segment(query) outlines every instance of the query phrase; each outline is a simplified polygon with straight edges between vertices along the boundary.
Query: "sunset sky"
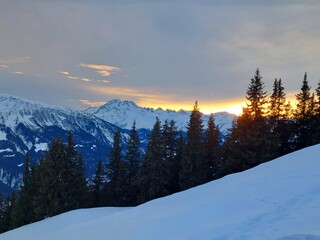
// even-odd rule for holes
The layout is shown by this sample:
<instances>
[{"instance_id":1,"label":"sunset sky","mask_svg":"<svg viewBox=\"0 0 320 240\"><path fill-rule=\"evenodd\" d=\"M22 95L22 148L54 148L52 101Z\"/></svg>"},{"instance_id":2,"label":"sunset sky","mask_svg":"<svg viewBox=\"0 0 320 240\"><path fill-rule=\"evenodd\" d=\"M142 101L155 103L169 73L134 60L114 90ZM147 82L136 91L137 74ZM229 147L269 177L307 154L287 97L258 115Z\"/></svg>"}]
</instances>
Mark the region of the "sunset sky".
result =
<instances>
[{"instance_id":1,"label":"sunset sky","mask_svg":"<svg viewBox=\"0 0 320 240\"><path fill-rule=\"evenodd\" d=\"M250 0L169 0L27 0L21 1L1 0L0 8L0 92L6 93L37 101L81 109L102 104L114 98L134 101L141 106L177 109L191 109L196 99L204 112L228 111L238 114L245 102L245 91L258 66L268 91L271 91L273 80L281 77L288 96L294 99L294 94L299 91L304 73L308 72L309 83L314 89L320 78L320 1L272 0L268 1Z\"/></svg>"}]
</instances>

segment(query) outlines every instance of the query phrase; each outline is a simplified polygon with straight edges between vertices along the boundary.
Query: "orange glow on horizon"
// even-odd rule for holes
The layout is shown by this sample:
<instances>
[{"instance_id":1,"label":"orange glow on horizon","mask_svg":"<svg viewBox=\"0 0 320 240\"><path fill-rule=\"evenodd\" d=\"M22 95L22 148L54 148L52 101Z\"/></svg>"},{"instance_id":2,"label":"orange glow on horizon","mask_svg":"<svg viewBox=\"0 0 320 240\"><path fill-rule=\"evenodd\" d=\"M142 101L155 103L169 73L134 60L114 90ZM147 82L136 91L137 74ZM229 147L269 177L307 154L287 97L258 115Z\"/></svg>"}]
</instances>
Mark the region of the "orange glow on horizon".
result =
<instances>
[{"instance_id":1,"label":"orange glow on horizon","mask_svg":"<svg viewBox=\"0 0 320 240\"><path fill-rule=\"evenodd\" d=\"M209 114L219 112L226 112L231 113L236 115L240 115L242 112L242 107L244 106L244 102L243 101L223 102L212 103L208 102L202 103L199 100L198 104L200 111L205 114ZM182 109L185 110L191 111L193 108L194 104L186 103L174 103L176 102L157 103L146 101L139 101L136 103L140 106L145 107L150 107L156 109L160 107L161 108L165 110L169 109L172 110L178 111Z\"/></svg>"}]
</instances>

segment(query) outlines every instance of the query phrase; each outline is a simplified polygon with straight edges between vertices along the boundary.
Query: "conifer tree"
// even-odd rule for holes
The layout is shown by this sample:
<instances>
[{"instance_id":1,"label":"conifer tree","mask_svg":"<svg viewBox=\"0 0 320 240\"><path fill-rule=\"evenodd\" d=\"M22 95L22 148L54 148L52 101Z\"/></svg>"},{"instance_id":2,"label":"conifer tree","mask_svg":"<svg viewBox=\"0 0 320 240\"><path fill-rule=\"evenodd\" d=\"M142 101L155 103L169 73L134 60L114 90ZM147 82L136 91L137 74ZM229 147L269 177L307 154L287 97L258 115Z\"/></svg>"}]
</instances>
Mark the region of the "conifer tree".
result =
<instances>
[{"instance_id":1,"label":"conifer tree","mask_svg":"<svg viewBox=\"0 0 320 240\"><path fill-rule=\"evenodd\" d=\"M320 143L320 82L319 80L317 88L315 90L314 103L313 101L314 107L313 111L312 124L312 137L311 135L312 141L311 143L312 145Z\"/></svg>"},{"instance_id":2,"label":"conifer tree","mask_svg":"<svg viewBox=\"0 0 320 240\"><path fill-rule=\"evenodd\" d=\"M268 93L264 90L264 84L262 80L262 76L261 75L259 69L257 69L253 78L252 78L247 91L246 94L246 98L249 102L247 105L247 112L251 117L254 121L260 119L265 116L265 110L266 112L265 105L266 107Z\"/></svg>"},{"instance_id":3,"label":"conifer tree","mask_svg":"<svg viewBox=\"0 0 320 240\"><path fill-rule=\"evenodd\" d=\"M199 110L197 100L192 112L190 118L187 129L186 147L185 148L183 157L181 162L180 181L179 185L181 190L184 190L195 186L204 183L206 179L206 173L202 170L204 170L203 166L205 163L204 154L203 131L202 118L202 114Z\"/></svg>"},{"instance_id":4,"label":"conifer tree","mask_svg":"<svg viewBox=\"0 0 320 240\"><path fill-rule=\"evenodd\" d=\"M163 146L163 157L164 165L163 178L167 179L168 184L167 189L168 187L168 194L174 193L174 192L178 191L179 186L178 185L179 170L180 160L181 159L177 158L178 146L179 142L177 140L178 131L174 120L171 120L170 122L166 120L163 125L161 137L162 138L161 142Z\"/></svg>"},{"instance_id":5,"label":"conifer tree","mask_svg":"<svg viewBox=\"0 0 320 240\"><path fill-rule=\"evenodd\" d=\"M64 207L64 211L68 211L73 209L77 209L86 206L87 196L87 184L83 159L81 154L75 150L75 145L73 141L73 136L70 130L68 134L68 139L67 144L65 147L65 158L62 163L61 169L62 168L61 172L63 179L62 181L65 189L62 195L64 199L62 200Z\"/></svg>"},{"instance_id":6,"label":"conifer tree","mask_svg":"<svg viewBox=\"0 0 320 240\"><path fill-rule=\"evenodd\" d=\"M67 190L63 184L61 180L63 179L62 176L61 167L63 162L65 158L65 148L63 143L61 139L56 138L53 141L49 149L46 153L43 159L41 159L37 172L38 184L37 193L34 199L35 215L37 220L56 215L63 212L65 210L61 200L65 198L61 196L67 194L62 191Z\"/></svg>"},{"instance_id":7,"label":"conifer tree","mask_svg":"<svg viewBox=\"0 0 320 240\"><path fill-rule=\"evenodd\" d=\"M0 234L6 231L8 229L5 229L5 220L4 222L5 218L6 210L6 206L3 194L0 191Z\"/></svg>"},{"instance_id":8,"label":"conifer tree","mask_svg":"<svg viewBox=\"0 0 320 240\"><path fill-rule=\"evenodd\" d=\"M276 155L283 155L288 153L292 151L293 131L292 122L289 116L290 116L291 106L289 102L286 102L286 93L284 92L284 88L282 85L281 77L279 80L275 79L273 86L273 91L269 101L268 122L273 138L279 142L278 147L273 150L279 154Z\"/></svg>"},{"instance_id":9,"label":"conifer tree","mask_svg":"<svg viewBox=\"0 0 320 240\"><path fill-rule=\"evenodd\" d=\"M144 202L160 197L162 197L168 194L168 187L169 183L167 177L167 172L168 170L163 159L163 145L161 141L161 123L157 117L154 125L150 135L146 153L145 157L142 164L140 178L140 196L139 198L140 202Z\"/></svg>"},{"instance_id":10,"label":"conifer tree","mask_svg":"<svg viewBox=\"0 0 320 240\"><path fill-rule=\"evenodd\" d=\"M141 163L140 141L136 128L136 123L134 120L127 145L127 150L125 156L127 170L126 168L126 177L127 182L126 186L127 190L127 205L132 206L137 204L138 202L139 188L138 184L138 180Z\"/></svg>"},{"instance_id":11,"label":"conifer tree","mask_svg":"<svg viewBox=\"0 0 320 240\"><path fill-rule=\"evenodd\" d=\"M312 134L312 121L314 110L314 97L311 93L311 88L309 85L307 78L307 73L305 73L302 84L300 93L296 94L297 107L294 113L295 121L296 119L295 126L296 131L295 135L296 143L295 149L297 150L312 144L312 140L310 137Z\"/></svg>"},{"instance_id":12,"label":"conifer tree","mask_svg":"<svg viewBox=\"0 0 320 240\"><path fill-rule=\"evenodd\" d=\"M230 134L227 140L225 161L228 161L228 168L227 173L232 172L241 171L255 166L261 163L272 159L275 155L274 150L277 149L278 144L277 139L273 138L270 127L267 123L265 112L267 100L267 93L264 89L264 84L261 79L262 79L258 68L253 79L252 78L248 88L246 99L249 101L246 108L243 108L243 113L239 116L234 124Z\"/></svg>"},{"instance_id":13,"label":"conifer tree","mask_svg":"<svg viewBox=\"0 0 320 240\"><path fill-rule=\"evenodd\" d=\"M33 196L34 192L34 186L33 184L31 171L30 164L30 160L29 153L27 153L26 156L24 167L24 171L23 178L22 180L23 184L20 189L20 193L15 205L14 206L12 210L11 217L11 224L13 228L19 227L26 224L32 223L34 220L34 215L32 205Z\"/></svg>"},{"instance_id":14,"label":"conifer tree","mask_svg":"<svg viewBox=\"0 0 320 240\"><path fill-rule=\"evenodd\" d=\"M97 166L95 174L93 179L92 192L92 207L99 207L103 205L102 202L102 193L104 181L105 180L103 168L103 164L101 160L99 160Z\"/></svg>"},{"instance_id":15,"label":"conifer tree","mask_svg":"<svg viewBox=\"0 0 320 240\"><path fill-rule=\"evenodd\" d=\"M40 160L39 167L34 172L34 180L36 183L37 187L35 195L33 199L33 203L36 221L49 216L53 216L60 213L85 206L85 202L87 194L87 190L85 174L82 157L74 148L74 145L71 133L69 133L67 146L65 145L61 139L54 139L49 149L46 153L43 159Z\"/></svg>"},{"instance_id":16,"label":"conifer tree","mask_svg":"<svg viewBox=\"0 0 320 240\"><path fill-rule=\"evenodd\" d=\"M125 184L126 184L125 173L125 167L122 158L121 137L120 132L118 129L115 133L109 159L109 163L107 165L107 177L108 181L106 185L106 191L107 201L109 205L116 206L124 206L126 201Z\"/></svg>"},{"instance_id":17,"label":"conifer tree","mask_svg":"<svg viewBox=\"0 0 320 240\"><path fill-rule=\"evenodd\" d=\"M205 132L205 156L206 162L204 171L208 172L207 173L207 177L206 181L210 181L219 177L220 163L220 143L221 141L220 136L220 132L218 128L215 124L213 114L211 114L208 119L207 128Z\"/></svg>"}]
</instances>

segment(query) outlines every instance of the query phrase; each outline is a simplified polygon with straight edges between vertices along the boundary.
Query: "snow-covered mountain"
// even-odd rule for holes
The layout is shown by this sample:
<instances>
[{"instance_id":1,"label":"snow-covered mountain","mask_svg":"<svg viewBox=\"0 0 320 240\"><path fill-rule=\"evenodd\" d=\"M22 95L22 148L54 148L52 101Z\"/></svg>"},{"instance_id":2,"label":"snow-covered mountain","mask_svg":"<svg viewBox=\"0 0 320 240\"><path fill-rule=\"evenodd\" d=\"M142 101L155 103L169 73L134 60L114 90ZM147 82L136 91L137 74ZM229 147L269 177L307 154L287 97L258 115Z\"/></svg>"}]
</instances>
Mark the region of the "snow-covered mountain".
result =
<instances>
[{"instance_id":1,"label":"snow-covered mountain","mask_svg":"<svg viewBox=\"0 0 320 240\"><path fill-rule=\"evenodd\" d=\"M157 116L163 121L167 119L176 121L179 128L184 130L190 117L190 112L182 111L177 112L173 111L138 107L134 102L126 101L114 100L99 108L92 108L85 111L79 111L64 107L59 107L27 100L17 97L0 93L0 192L7 192L12 188L16 188L21 182L25 153L29 151L32 161L36 163L48 148L54 136L66 139L68 131L72 131L77 149L83 154L86 168L89 176L94 173L97 161L101 159L106 160L113 140L113 136L116 129L120 129L124 144L134 120L136 120L142 146L145 147L147 138ZM215 114L216 122L223 132L230 127L234 116L226 113Z\"/></svg>"},{"instance_id":2,"label":"snow-covered mountain","mask_svg":"<svg viewBox=\"0 0 320 240\"><path fill-rule=\"evenodd\" d=\"M261 240L275 239L280 240L320 240L320 230L319 226L320 218L320 163L319 159L320 145L318 145L295 152L241 173L233 174L195 188L166 197L154 200L133 208L100 208L79 210L73 211L16 229L0 235L0 240L38 240L75 239L79 240L106 239L118 240L181 239L191 240L195 239L204 240L218 239Z\"/></svg>"},{"instance_id":3,"label":"snow-covered mountain","mask_svg":"<svg viewBox=\"0 0 320 240\"><path fill-rule=\"evenodd\" d=\"M25 154L28 150L31 156L31 160L38 161L48 147L54 137L59 137L66 139L67 134L70 129L73 133L77 148L84 156L86 168L89 174L94 170L96 164L99 159L106 159L109 150L113 139L114 131L119 128L91 114L62 107L58 107L45 104L41 104L5 94L0 94L0 183L0 191L3 190L3 183L11 188L16 187L20 182ZM124 138L128 135L128 131L120 129Z\"/></svg>"},{"instance_id":4,"label":"snow-covered mountain","mask_svg":"<svg viewBox=\"0 0 320 240\"><path fill-rule=\"evenodd\" d=\"M118 99L115 99L110 101L104 105L100 107L95 107L87 109L86 112L92 114L113 124L121 128L127 129L131 128L133 122L136 121L137 128L152 129L157 116L163 123L166 120L174 120L179 130L185 131L188 122L190 117L190 112L182 110L178 111L158 109L140 107L132 101L122 101ZM236 116L232 114L225 112L214 113L215 122L218 127L223 134L226 134L227 130L232 127L232 123ZM209 116L204 114L203 119L205 125Z\"/></svg>"}]
</instances>

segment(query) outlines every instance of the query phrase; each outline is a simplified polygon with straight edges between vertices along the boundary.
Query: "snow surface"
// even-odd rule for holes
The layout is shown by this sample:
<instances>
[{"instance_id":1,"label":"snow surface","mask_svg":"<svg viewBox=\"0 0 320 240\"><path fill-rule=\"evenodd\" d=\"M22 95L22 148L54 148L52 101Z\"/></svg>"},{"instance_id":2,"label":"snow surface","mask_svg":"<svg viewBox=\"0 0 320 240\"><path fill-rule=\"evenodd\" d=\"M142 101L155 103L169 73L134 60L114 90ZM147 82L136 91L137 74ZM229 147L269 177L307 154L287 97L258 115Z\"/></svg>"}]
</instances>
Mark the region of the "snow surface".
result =
<instances>
[{"instance_id":1,"label":"snow surface","mask_svg":"<svg viewBox=\"0 0 320 240\"><path fill-rule=\"evenodd\" d=\"M9 148L5 148L7 149L0 149L0 153L7 152L13 152L13 150Z\"/></svg>"},{"instance_id":2,"label":"snow surface","mask_svg":"<svg viewBox=\"0 0 320 240\"><path fill-rule=\"evenodd\" d=\"M3 140L7 140L7 134L4 132L0 131L0 141Z\"/></svg>"},{"instance_id":3,"label":"snow surface","mask_svg":"<svg viewBox=\"0 0 320 240\"><path fill-rule=\"evenodd\" d=\"M127 129L131 129L133 122L136 121L136 127L139 128L152 129L157 117L163 122L167 119L169 121L173 119L176 123L178 130L182 130L185 131L189 120L191 112L182 110L178 111L158 109L140 107L132 101L124 101L117 99L115 99L110 101L104 105L100 107L95 107L87 109L86 112L94 115L117 126L121 128ZM222 133L227 134L228 129L232 127L232 123L236 116L232 114L225 112L214 113L215 123L219 128ZM206 125L208 120L209 115L204 115L203 118L204 125Z\"/></svg>"},{"instance_id":4,"label":"snow surface","mask_svg":"<svg viewBox=\"0 0 320 240\"><path fill-rule=\"evenodd\" d=\"M185 239L192 240L221 239L252 239L257 240L261 239L302 240L320 240L320 144L282 157L241 173L233 174L219 180L211 182L189 190L149 202L134 208L99 208L73 211L32 224L20 228L0 235L0 240L55 240L59 239L70 240L75 239L79 240L104 239L116 240Z\"/></svg>"},{"instance_id":5,"label":"snow surface","mask_svg":"<svg viewBox=\"0 0 320 240\"><path fill-rule=\"evenodd\" d=\"M38 143L34 145L35 149L34 151L36 152L40 151L44 151L48 150L48 143Z\"/></svg>"}]
</instances>

